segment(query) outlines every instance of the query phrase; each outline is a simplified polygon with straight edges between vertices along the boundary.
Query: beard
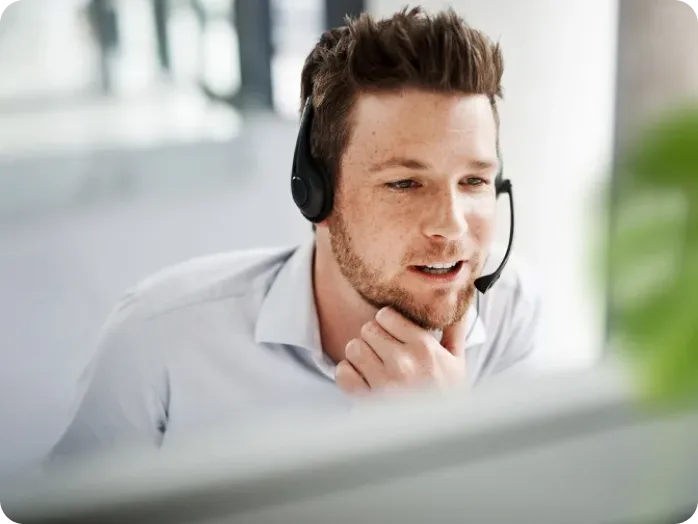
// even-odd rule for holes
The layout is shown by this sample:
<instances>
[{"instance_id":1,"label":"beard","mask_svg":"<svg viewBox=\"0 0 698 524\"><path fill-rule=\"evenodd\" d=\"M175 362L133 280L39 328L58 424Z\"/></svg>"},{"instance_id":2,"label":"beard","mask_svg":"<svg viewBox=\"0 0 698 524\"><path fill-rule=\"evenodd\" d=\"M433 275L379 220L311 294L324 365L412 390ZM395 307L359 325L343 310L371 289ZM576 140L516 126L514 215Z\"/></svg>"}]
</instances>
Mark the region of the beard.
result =
<instances>
[{"instance_id":1,"label":"beard","mask_svg":"<svg viewBox=\"0 0 698 524\"><path fill-rule=\"evenodd\" d=\"M352 247L352 240L341 213L337 209L332 215L328 222L332 252L341 272L355 290L367 303L376 308L391 307L411 322L425 330L441 330L459 321L466 313L472 301L475 291L474 283L475 279L474 272L465 286L458 290L456 302L447 308L438 307L439 298L446 301L450 292L443 289L434 289L433 297L429 303L421 301L394 280L385 282L381 279L380 274L361 258ZM443 247L431 249L427 256L434 258L454 256L458 251L457 245L450 248ZM478 267L476 259L471 267Z\"/></svg>"}]
</instances>

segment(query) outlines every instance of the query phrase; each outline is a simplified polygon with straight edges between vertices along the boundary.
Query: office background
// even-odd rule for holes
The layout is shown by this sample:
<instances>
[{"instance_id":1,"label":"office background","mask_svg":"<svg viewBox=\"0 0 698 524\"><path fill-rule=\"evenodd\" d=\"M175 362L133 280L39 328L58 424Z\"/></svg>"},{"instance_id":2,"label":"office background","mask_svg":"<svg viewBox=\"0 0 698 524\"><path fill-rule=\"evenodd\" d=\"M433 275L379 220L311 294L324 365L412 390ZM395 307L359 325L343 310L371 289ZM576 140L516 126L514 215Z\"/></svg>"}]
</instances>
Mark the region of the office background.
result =
<instances>
[{"instance_id":1,"label":"office background","mask_svg":"<svg viewBox=\"0 0 698 524\"><path fill-rule=\"evenodd\" d=\"M0 483L41 459L68 423L78 375L92 353L95 334L117 298L130 285L166 265L210 252L268 245L292 245L309 237L310 227L293 207L287 182L296 130L300 71L303 60L324 28L341 23L343 13L363 11L386 16L405 6L403 0L23 0L9 7L0 22ZM649 115L698 92L698 37L695 13L678 0L590 0L570 3L553 0L464 0L449 2L420 2L432 9L450 5L504 46L505 66L502 141L507 175L514 181L517 209L516 250L538 277L545 302L542 349L534 364L544 372L592 366L602 356L606 323L604 287L598 282L598 244L603 241L605 201L614 154ZM507 214L503 204L500 235L506 234Z\"/></svg>"}]
</instances>

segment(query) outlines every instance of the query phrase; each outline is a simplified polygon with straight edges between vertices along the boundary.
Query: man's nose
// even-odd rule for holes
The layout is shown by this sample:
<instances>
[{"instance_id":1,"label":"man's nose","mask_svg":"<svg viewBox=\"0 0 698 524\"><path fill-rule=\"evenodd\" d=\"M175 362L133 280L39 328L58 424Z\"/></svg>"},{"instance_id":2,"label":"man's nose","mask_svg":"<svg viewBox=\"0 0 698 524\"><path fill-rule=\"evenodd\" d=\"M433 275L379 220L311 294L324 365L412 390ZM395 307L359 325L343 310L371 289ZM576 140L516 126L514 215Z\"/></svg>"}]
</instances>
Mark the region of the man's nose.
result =
<instances>
[{"instance_id":1,"label":"man's nose","mask_svg":"<svg viewBox=\"0 0 698 524\"><path fill-rule=\"evenodd\" d=\"M424 234L431 238L438 238L444 240L457 240L463 237L468 231L467 215L468 215L466 198L453 189L452 191L444 192L434 199L430 205L424 221Z\"/></svg>"}]
</instances>

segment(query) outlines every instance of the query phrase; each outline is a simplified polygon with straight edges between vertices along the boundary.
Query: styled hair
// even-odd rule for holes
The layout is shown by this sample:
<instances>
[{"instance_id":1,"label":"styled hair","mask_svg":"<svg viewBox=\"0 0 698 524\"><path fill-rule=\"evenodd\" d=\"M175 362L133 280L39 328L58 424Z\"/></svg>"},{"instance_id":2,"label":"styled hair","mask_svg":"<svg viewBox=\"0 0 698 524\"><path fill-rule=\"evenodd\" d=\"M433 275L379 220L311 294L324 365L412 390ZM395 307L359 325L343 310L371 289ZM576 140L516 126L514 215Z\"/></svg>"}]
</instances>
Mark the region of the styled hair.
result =
<instances>
[{"instance_id":1,"label":"styled hair","mask_svg":"<svg viewBox=\"0 0 698 524\"><path fill-rule=\"evenodd\" d=\"M499 44L495 44L482 32L471 27L451 9L431 15L418 7L410 9L406 8L389 18L377 20L365 13L354 19L346 18L346 25L325 32L305 60L301 78L301 112L309 95L313 96L314 118L311 133L311 154L328 173L334 185L339 171L342 155L348 144L352 129L352 108L358 96L363 93L393 91L411 88L443 93L483 94L488 95L498 127L497 99L502 98L501 82L504 64Z\"/></svg>"}]
</instances>

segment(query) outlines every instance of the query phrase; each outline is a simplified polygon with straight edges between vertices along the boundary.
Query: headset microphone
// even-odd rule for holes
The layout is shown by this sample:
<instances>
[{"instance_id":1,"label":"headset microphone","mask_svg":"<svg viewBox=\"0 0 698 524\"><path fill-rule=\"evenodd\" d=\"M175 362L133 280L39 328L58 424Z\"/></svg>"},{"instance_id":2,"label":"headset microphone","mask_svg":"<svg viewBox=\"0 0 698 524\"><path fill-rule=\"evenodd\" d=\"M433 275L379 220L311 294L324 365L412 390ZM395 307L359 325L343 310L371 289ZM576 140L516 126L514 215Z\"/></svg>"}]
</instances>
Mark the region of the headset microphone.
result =
<instances>
[{"instance_id":1,"label":"headset microphone","mask_svg":"<svg viewBox=\"0 0 698 524\"><path fill-rule=\"evenodd\" d=\"M313 115L313 106L312 97L308 96L302 115L293 160L291 183L292 195L295 203L305 218L314 223L321 222L327 218L332 208L334 192L331 179L322 167L314 159L311 153L311 135ZM510 204L510 232L508 246L503 260L497 270L488 275L482 276L475 280L474 284L477 290L484 294L488 290L498 281L508 261L513 243L514 231L514 208L512 186L509 180L504 179L501 170L495 180L495 188L497 197L503 193L508 193Z\"/></svg>"},{"instance_id":2,"label":"headset microphone","mask_svg":"<svg viewBox=\"0 0 698 524\"><path fill-rule=\"evenodd\" d=\"M479 292L484 294L488 290L498 281L509 259L513 243L514 233L514 212L513 191L511 182L507 179L503 179L501 171L495 182L496 192L498 198L501 193L507 193L509 198L510 206L510 228L508 245L503 259L498 268L491 274L482 276L475 280L474 285Z\"/></svg>"}]
</instances>

